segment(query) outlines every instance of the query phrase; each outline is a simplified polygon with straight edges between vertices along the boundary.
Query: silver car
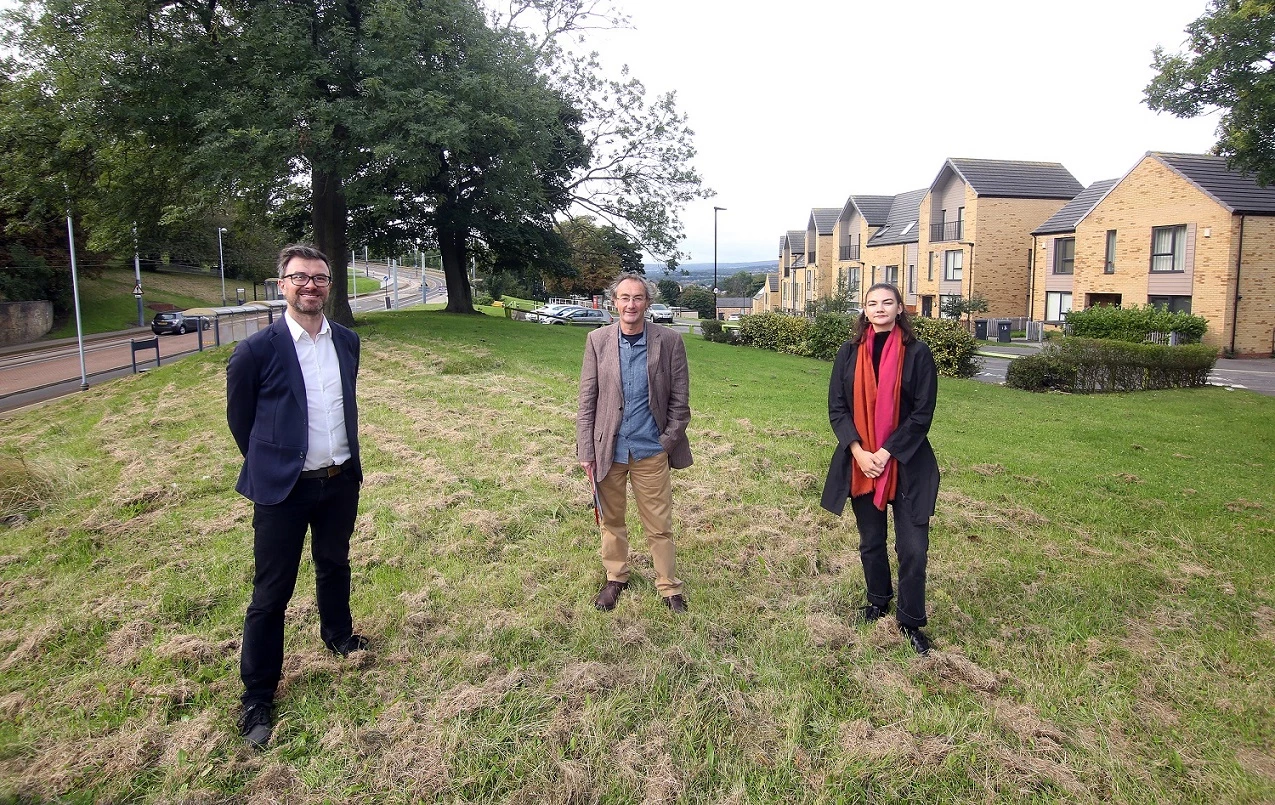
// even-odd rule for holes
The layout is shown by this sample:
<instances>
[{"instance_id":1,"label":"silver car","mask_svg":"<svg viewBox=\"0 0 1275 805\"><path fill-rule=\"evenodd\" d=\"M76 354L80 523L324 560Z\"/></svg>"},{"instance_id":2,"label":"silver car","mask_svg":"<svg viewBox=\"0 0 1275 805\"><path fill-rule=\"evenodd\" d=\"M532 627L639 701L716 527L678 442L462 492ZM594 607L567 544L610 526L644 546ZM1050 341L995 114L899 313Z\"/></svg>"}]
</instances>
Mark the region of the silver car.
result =
<instances>
[{"instance_id":1,"label":"silver car","mask_svg":"<svg viewBox=\"0 0 1275 805\"><path fill-rule=\"evenodd\" d=\"M659 303L654 303L649 306L646 312L646 319L654 323L661 323L672 324L674 317L673 310L666 305Z\"/></svg>"}]
</instances>

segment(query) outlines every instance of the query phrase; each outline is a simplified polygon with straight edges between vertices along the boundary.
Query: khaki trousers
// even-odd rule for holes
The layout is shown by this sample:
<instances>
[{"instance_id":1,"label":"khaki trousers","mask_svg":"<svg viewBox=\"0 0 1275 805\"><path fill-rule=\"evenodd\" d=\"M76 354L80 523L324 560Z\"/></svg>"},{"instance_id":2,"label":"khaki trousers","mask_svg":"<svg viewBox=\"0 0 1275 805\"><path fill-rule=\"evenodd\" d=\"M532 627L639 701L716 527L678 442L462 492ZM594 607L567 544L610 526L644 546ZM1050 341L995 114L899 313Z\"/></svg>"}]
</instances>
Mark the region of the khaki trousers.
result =
<instances>
[{"instance_id":1,"label":"khaki trousers","mask_svg":"<svg viewBox=\"0 0 1275 805\"><path fill-rule=\"evenodd\" d=\"M682 593L682 582L676 578L675 547L672 538L672 515L671 476L667 454L662 452L657 455L628 464L614 463L605 477L599 480L598 489L603 512L601 527L602 542L600 554L609 581L627 582L630 574L628 533L626 525L626 477L630 481L656 574L656 586L661 596L666 597Z\"/></svg>"}]
</instances>

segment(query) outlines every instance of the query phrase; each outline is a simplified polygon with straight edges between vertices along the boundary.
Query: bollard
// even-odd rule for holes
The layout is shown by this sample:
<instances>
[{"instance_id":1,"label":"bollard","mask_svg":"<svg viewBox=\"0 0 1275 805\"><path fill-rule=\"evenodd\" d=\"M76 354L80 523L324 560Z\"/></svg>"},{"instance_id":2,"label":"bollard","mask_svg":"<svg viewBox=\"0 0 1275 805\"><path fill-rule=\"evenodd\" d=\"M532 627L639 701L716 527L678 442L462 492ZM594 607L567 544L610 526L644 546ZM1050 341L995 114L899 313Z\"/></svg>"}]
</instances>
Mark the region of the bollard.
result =
<instances>
[{"instance_id":1,"label":"bollard","mask_svg":"<svg viewBox=\"0 0 1275 805\"><path fill-rule=\"evenodd\" d=\"M385 297L385 309L390 311L391 307L391 299L387 294Z\"/></svg>"}]
</instances>

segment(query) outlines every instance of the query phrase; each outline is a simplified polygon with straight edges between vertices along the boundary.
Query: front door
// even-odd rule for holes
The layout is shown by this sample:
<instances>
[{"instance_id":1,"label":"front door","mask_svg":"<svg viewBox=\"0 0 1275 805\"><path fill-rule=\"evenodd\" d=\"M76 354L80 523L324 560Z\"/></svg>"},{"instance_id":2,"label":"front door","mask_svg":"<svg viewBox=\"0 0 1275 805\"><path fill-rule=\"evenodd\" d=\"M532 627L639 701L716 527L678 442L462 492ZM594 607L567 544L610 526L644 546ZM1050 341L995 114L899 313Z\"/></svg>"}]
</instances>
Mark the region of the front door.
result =
<instances>
[{"instance_id":1,"label":"front door","mask_svg":"<svg viewBox=\"0 0 1275 805\"><path fill-rule=\"evenodd\" d=\"M925 317L932 317L932 311L933 297L928 295L921 298L921 315Z\"/></svg>"}]
</instances>

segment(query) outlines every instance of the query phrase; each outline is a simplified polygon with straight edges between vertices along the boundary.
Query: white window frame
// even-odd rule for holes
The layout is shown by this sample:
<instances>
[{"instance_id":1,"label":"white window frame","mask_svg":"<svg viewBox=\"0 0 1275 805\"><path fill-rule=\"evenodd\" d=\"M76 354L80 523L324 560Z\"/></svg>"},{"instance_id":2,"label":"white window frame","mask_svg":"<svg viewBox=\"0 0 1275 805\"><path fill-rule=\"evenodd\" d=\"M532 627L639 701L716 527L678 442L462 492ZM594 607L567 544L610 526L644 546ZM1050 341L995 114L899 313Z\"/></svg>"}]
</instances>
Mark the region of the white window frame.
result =
<instances>
[{"instance_id":1,"label":"white window frame","mask_svg":"<svg viewBox=\"0 0 1275 805\"><path fill-rule=\"evenodd\" d=\"M955 249L957 250L945 250L943 262L944 266L944 272L943 276L945 281L961 281L963 278L963 250Z\"/></svg>"},{"instance_id":2,"label":"white window frame","mask_svg":"<svg viewBox=\"0 0 1275 805\"><path fill-rule=\"evenodd\" d=\"M1068 291L1047 291L1045 295L1045 322L1055 324L1062 323L1066 314L1073 310L1073 293Z\"/></svg>"}]
</instances>

